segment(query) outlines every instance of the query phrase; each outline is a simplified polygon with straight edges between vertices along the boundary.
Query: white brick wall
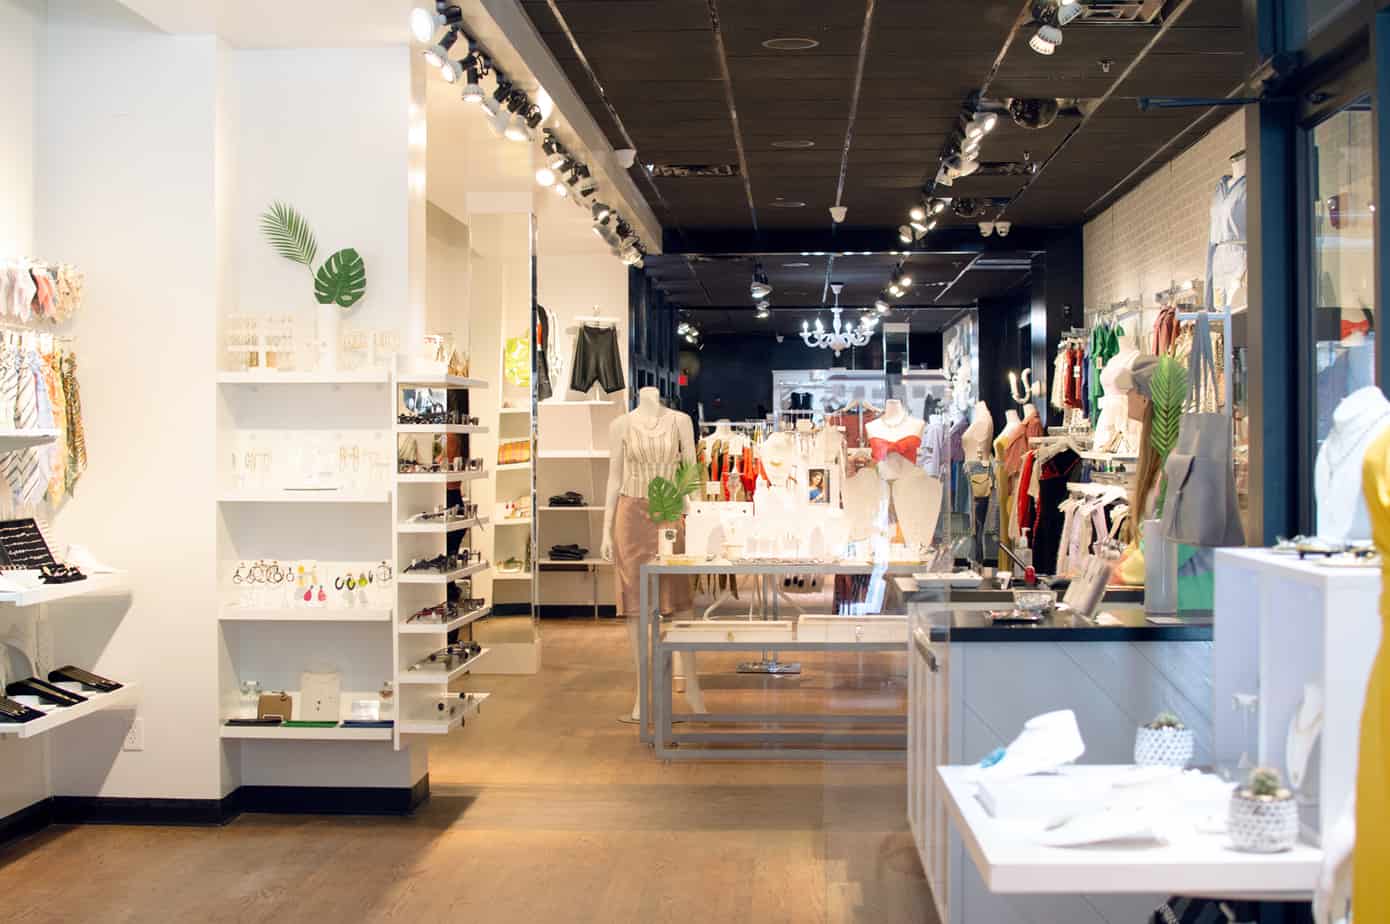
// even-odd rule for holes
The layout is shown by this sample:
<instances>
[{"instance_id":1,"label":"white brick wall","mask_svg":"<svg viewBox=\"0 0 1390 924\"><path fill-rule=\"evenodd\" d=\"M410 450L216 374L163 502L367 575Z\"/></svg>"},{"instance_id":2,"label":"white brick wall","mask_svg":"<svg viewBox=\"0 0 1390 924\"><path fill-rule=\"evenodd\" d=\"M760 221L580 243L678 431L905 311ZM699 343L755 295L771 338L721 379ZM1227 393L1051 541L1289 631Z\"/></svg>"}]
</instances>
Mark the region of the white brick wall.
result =
<instances>
[{"instance_id":1,"label":"white brick wall","mask_svg":"<svg viewBox=\"0 0 1390 924\"><path fill-rule=\"evenodd\" d=\"M1154 305L1154 294L1184 280L1205 278L1210 204L1218 180L1230 171L1229 156L1244 148L1244 113L1238 112L1217 125L1197 143L1164 166L1084 226L1084 290L1087 313L1127 299L1140 299L1145 307ZM1143 329L1146 334L1151 327L1154 312L1145 310Z\"/></svg>"}]
</instances>

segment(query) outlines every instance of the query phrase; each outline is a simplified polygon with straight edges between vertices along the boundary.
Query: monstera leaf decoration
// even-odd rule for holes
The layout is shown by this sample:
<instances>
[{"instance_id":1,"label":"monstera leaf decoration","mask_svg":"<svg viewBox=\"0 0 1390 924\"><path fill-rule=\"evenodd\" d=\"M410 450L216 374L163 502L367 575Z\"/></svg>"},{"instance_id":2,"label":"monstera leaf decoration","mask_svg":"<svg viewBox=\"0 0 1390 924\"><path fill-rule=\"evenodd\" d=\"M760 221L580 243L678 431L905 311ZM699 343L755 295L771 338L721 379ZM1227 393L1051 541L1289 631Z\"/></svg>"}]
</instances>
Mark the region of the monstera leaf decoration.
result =
<instances>
[{"instance_id":1,"label":"monstera leaf decoration","mask_svg":"<svg viewBox=\"0 0 1390 924\"><path fill-rule=\"evenodd\" d=\"M320 304L335 304L342 308L351 308L365 295L366 275L364 261L355 249L346 248L331 255L318 270L315 277L315 295Z\"/></svg>"},{"instance_id":2,"label":"monstera leaf decoration","mask_svg":"<svg viewBox=\"0 0 1390 924\"><path fill-rule=\"evenodd\" d=\"M1187 400L1189 385L1186 368L1173 356L1165 356L1160 359L1151 382L1152 419L1150 443L1157 457L1159 470L1162 471L1169 454L1176 444L1183 410ZM1165 475L1160 487L1155 510L1156 515L1161 514L1166 493L1167 483Z\"/></svg>"},{"instance_id":3,"label":"monstera leaf decoration","mask_svg":"<svg viewBox=\"0 0 1390 924\"><path fill-rule=\"evenodd\" d=\"M260 227L274 250L284 258L313 270L313 262L317 254L317 240L305 217L291 206L282 202L274 202L260 217ZM349 309L364 297L366 288L365 262L354 248L346 248L333 253L314 274L315 297L319 303Z\"/></svg>"},{"instance_id":4,"label":"monstera leaf decoration","mask_svg":"<svg viewBox=\"0 0 1390 924\"><path fill-rule=\"evenodd\" d=\"M700 482L700 467L694 463L681 463L677 468L674 481L659 476L652 479L648 488L648 516L656 523L673 522L679 519L683 512L685 498L696 491Z\"/></svg>"}]
</instances>

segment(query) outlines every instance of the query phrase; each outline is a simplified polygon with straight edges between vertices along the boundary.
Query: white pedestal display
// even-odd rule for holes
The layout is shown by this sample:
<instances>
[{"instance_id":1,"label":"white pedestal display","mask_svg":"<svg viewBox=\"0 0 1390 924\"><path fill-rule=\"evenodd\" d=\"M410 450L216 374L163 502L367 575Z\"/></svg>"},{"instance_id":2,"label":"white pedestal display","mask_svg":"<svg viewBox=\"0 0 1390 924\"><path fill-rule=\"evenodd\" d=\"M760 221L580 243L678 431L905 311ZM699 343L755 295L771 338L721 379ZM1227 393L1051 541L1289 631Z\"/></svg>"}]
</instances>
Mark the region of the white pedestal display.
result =
<instances>
[{"instance_id":1,"label":"white pedestal display","mask_svg":"<svg viewBox=\"0 0 1390 924\"><path fill-rule=\"evenodd\" d=\"M340 337L341 310L335 305L319 305L317 307L316 326L316 339L318 343L319 353L318 372L336 372Z\"/></svg>"}]
</instances>

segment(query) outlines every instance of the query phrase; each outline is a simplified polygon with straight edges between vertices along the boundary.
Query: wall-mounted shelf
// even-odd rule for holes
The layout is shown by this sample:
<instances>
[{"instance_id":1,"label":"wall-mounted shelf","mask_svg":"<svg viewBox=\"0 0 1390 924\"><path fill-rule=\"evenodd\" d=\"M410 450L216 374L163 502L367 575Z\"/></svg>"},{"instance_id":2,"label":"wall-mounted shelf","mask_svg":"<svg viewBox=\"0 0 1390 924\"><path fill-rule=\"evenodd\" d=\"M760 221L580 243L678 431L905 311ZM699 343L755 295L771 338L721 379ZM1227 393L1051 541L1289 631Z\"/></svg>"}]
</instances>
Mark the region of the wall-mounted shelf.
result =
<instances>
[{"instance_id":1,"label":"wall-mounted shelf","mask_svg":"<svg viewBox=\"0 0 1390 924\"><path fill-rule=\"evenodd\" d=\"M487 477L487 470L481 471L451 472L431 472L397 473L396 478L397 483L404 484L419 484L460 483L483 479Z\"/></svg>"},{"instance_id":2,"label":"wall-mounted shelf","mask_svg":"<svg viewBox=\"0 0 1390 924\"><path fill-rule=\"evenodd\" d=\"M394 431L399 434L485 434L489 432L487 427L478 425L432 424L397 424Z\"/></svg>"},{"instance_id":3,"label":"wall-mounted shelf","mask_svg":"<svg viewBox=\"0 0 1390 924\"><path fill-rule=\"evenodd\" d=\"M489 520L485 517L476 517L465 519L456 519L440 522L423 521L419 522L405 522L397 524L397 532L401 534L449 534L476 527L488 525Z\"/></svg>"},{"instance_id":4,"label":"wall-mounted shelf","mask_svg":"<svg viewBox=\"0 0 1390 924\"><path fill-rule=\"evenodd\" d=\"M273 726L228 726L224 724L220 728L221 739L295 741L340 741L349 742L372 741L392 741L393 729L389 727L376 728L348 727L341 726L325 728Z\"/></svg>"},{"instance_id":5,"label":"wall-mounted shelf","mask_svg":"<svg viewBox=\"0 0 1390 924\"><path fill-rule=\"evenodd\" d=\"M288 622L311 623L363 623L390 622L393 616L393 609L316 608L308 607L260 609L229 605L223 607L219 615L220 620L226 622Z\"/></svg>"},{"instance_id":6,"label":"wall-mounted shelf","mask_svg":"<svg viewBox=\"0 0 1390 924\"><path fill-rule=\"evenodd\" d=\"M442 671L414 670L406 669L399 672L399 685L445 684L470 671L491 652L491 648L483 648L473 657L446 672Z\"/></svg>"},{"instance_id":7,"label":"wall-mounted shelf","mask_svg":"<svg viewBox=\"0 0 1390 924\"><path fill-rule=\"evenodd\" d=\"M520 581L525 580L529 581L532 577L532 572L498 572L492 576L494 581Z\"/></svg>"},{"instance_id":8,"label":"wall-mounted shelf","mask_svg":"<svg viewBox=\"0 0 1390 924\"><path fill-rule=\"evenodd\" d=\"M610 458L611 454L609 450L587 449L576 449L574 450L566 450L544 451L539 452L539 457L543 460L598 460Z\"/></svg>"},{"instance_id":9,"label":"wall-mounted shelf","mask_svg":"<svg viewBox=\"0 0 1390 924\"><path fill-rule=\"evenodd\" d=\"M463 389L488 389L488 383L484 380L448 375L410 375L406 374L398 376L397 384L404 387L421 387Z\"/></svg>"},{"instance_id":10,"label":"wall-mounted shelf","mask_svg":"<svg viewBox=\"0 0 1390 924\"><path fill-rule=\"evenodd\" d=\"M497 527L511 526L528 525L532 524L532 518L528 517L522 518L507 518L499 520L496 524Z\"/></svg>"},{"instance_id":11,"label":"wall-mounted shelf","mask_svg":"<svg viewBox=\"0 0 1390 924\"><path fill-rule=\"evenodd\" d=\"M588 512L602 511L605 509L601 506L545 506L538 508L543 512L554 512L565 511Z\"/></svg>"},{"instance_id":12,"label":"wall-mounted shelf","mask_svg":"<svg viewBox=\"0 0 1390 924\"><path fill-rule=\"evenodd\" d=\"M36 588L23 590L16 592L0 592L0 603L20 607L38 605L79 596L120 593L129 587L129 576L125 571L107 574L91 574L84 580L61 584L44 585Z\"/></svg>"},{"instance_id":13,"label":"wall-mounted shelf","mask_svg":"<svg viewBox=\"0 0 1390 924\"><path fill-rule=\"evenodd\" d=\"M0 454L31 447L50 444L56 440L59 432L55 429L22 429L6 428L0 430Z\"/></svg>"},{"instance_id":14,"label":"wall-mounted shelf","mask_svg":"<svg viewBox=\"0 0 1390 924\"><path fill-rule=\"evenodd\" d=\"M227 492L218 497L218 503L326 503L349 504L383 504L391 502L391 494L389 490L367 494L336 490L307 490L282 489L272 490L237 492Z\"/></svg>"},{"instance_id":15,"label":"wall-mounted shelf","mask_svg":"<svg viewBox=\"0 0 1390 924\"><path fill-rule=\"evenodd\" d=\"M549 559L540 559L535 563L540 566L584 566L597 567L612 566L613 562L609 560L598 558L586 558L579 560Z\"/></svg>"},{"instance_id":16,"label":"wall-mounted shelf","mask_svg":"<svg viewBox=\"0 0 1390 924\"><path fill-rule=\"evenodd\" d=\"M399 626L400 634L434 635L448 633L488 616L491 612L491 607L484 607L479 609L463 614L448 622L436 624L404 623Z\"/></svg>"},{"instance_id":17,"label":"wall-mounted shelf","mask_svg":"<svg viewBox=\"0 0 1390 924\"><path fill-rule=\"evenodd\" d=\"M499 472L518 471L529 471L532 467L531 462L527 462L500 464L494 469Z\"/></svg>"},{"instance_id":18,"label":"wall-mounted shelf","mask_svg":"<svg viewBox=\"0 0 1390 924\"><path fill-rule=\"evenodd\" d=\"M330 385L385 384L389 379L389 372L384 369L368 369L364 370L325 372L282 372L271 370L255 370L235 372L219 372L217 378L218 384L255 386L266 385Z\"/></svg>"},{"instance_id":19,"label":"wall-mounted shelf","mask_svg":"<svg viewBox=\"0 0 1390 924\"><path fill-rule=\"evenodd\" d=\"M139 703L139 684L124 684L121 689L108 693L81 693L88 698L86 702L67 707L51 707L45 716L26 723L0 723L0 737L30 738L104 710L118 708L132 708Z\"/></svg>"},{"instance_id":20,"label":"wall-mounted shelf","mask_svg":"<svg viewBox=\"0 0 1390 924\"><path fill-rule=\"evenodd\" d=\"M489 562L484 561L445 573L417 573L403 572L396 577L398 582L408 584L447 584L481 572L492 566Z\"/></svg>"},{"instance_id":21,"label":"wall-mounted shelf","mask_svg":"<svg viewBox=\"0 0 1390 924\"><path fill-rule=\"evenodd\" d=\"M459 713L445 720L430 720L404 721L400 723L400 734L429 734L440 735L449 733L452 729L460 727L464 720L478 714L483 703L490 697L490 693L476 693L470 693L470 700L465 703Z\"/></svg>"},{"instance_id":22,"label":"wall-mounted shelf","mask_svg":"<svg viewBox=\"0 0 1390 924\"><path fill-rule=\"evenodd\" d=\"M530 408L503 408L499 410L499 414L503 416L518 415L530 415Z\"/></svg>"}]
</instances>

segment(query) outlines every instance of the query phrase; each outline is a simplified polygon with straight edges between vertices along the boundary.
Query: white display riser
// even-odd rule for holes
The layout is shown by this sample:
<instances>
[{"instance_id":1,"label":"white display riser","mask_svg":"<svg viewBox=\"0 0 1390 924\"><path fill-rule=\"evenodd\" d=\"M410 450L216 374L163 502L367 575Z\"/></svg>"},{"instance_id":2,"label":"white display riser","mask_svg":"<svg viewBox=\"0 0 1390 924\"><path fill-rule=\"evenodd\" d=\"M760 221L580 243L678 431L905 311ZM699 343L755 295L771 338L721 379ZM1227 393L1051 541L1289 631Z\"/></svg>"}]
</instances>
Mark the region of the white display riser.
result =
<instances>
[{"instance_id":1,"label":"white display riser","mask_svg":"<svg viewBox=\"0 0 1390 924\"><path fill-rule=\"evenodd\" d=\"M1381 637L1379 598L1381 583L1379 567L1335 568L1262 549L1221 549L1216 552L1215 593L1215 756L1218 763L1234 765L1242 753L1257 749L1250 757L1256 764L1278 768L1287 778L1286 744L1289 727L1303 697L1305 683L1321 685L1324 697L1323 728L1307 777L1316 789L1300 794L1300 811L1306 835L1315 841L1335 821L1354 789L1361 720L1367 683ZM1258 702L1247 742L1242 712L1232 705L1235 693L1257 693Z\"/></svg>"},{"instance_id":2,"label":"white display riser","mask_svg":"<svg viewBox=\"0 0 1390 924\"><path fill-rule=\"evenodd\" d=\"M1100 900L1085 895L997 895L989 891L950 822L949 807L935 773L938 766L976 763L996 747L1008 744L1031 717L1056 709L1074 709L1087 747L1083 763L1120 764L1132 762L1135 729L1161 711L1175 710L1196 734L1196 764L1210 761L1212 737L1210 682L1212 643L1195 641L1080 641L954 642L931 641L931 605L913 604L909 608L908 816L914 839L943 924L1020 924L1034 921L1121 924L1145 920L1160 896L1115 895Z\"/></svg>"}]
</instances>

